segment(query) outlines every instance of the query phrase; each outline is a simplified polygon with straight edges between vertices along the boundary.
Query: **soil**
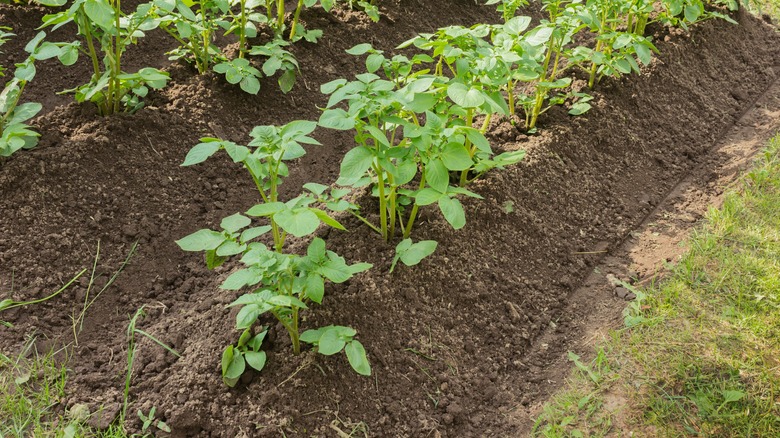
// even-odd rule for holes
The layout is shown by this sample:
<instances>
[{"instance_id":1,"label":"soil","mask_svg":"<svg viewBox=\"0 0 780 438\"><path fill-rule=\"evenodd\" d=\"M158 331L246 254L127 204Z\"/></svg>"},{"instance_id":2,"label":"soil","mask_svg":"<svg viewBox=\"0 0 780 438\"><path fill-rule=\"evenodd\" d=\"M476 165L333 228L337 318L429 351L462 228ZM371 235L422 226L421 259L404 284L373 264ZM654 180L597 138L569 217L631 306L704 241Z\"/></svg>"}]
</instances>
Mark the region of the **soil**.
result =
<instances>
[{"instance_id":1,"label":"soil","mask_svg":"<svg viewBox=\"0 0 780 438\"><path fill-rule=\"evenodd\" d=\"M582 321L596 313L613 322L624 299L593 288L593 300L576 292L605 256L619 256L622 245L691 170L709 167L713 159L713 147L780 76L780 36L761 20L739 13L739 27L713 19L695 27L689 36L654 28L660 56L639 76L600 83L593 110L574 119L558 108L544 116L540 135L528 137L504 120L492 123L491 139L495 149L526 149L530 154L519 166L491 173L470 188L486 199L464 200L469 224L455 232L434 210L423 210L414 239L437 239L438 251L415 268L400 266L388 275L394 244L387 244L358 222L341 217L350 232L322 231L329 247L351 261L369 261L375 268L342 285L329 286L324 303L306 315L304 327L338 324L356 328L374 369L371 379L356 376L343 356L323 357L308 352L293 357L284 330L272 324L266 370L246 376L235 390L222 385L219 364L222 349L235 340L234 311L223 307L237 296L217 289L235 263L208 272L201 256L182 252L173 241L198 229L217 226L221 218L249 208L258 201L250 180L227 159L215 159L190 169L178 166L199 137L215 135L242 143L253 126L316 118L324 101L319 84L358 72L364 60L344 55L343 50L365 41L387 51L408 38L444 25L499 21L493 9L467 0L400 0L381 3L382 20L374 25L359 14L341 10L332 15L313 9L303 15L308 26L326 30L320 44L298 44L293 49L302 66L302 78L291 93L282 95L273 79L265 80L259 96L249 96L214 75L199 76L188 66L169 63L163 53L174 46L164 34L151 34L127 54L127 70L148 65L167 69L173 77L169 87L149 97L147 107L135 114L100 118L93 110L52 93L76 85L89 74L84 60L70 69L45 61L24 98L44 103L44 112L35 122L43 136L39 148L0 161L0 288L16 299L39 297L56 290L83 268L98 268L88 297L89 272L59 296L43 304L4 312L1 317L14 327L0 329L0 352L11 355L33 336L39 352L67 345L70 371L66 397L56 408L60 413L77 404L88 404L99 427L113 419L122 400L127 350L125 333L130 317L143 305L147 315L138 326L183 354L178 359L147 339L140 339L131 390L131 411L152 409L173 429L171 436L363 436L521 436L529 432L527 413L551 392L569 364L559 360L563 349L545 350L583 338ZM322 144L292 166L283 196L293 197L305 182L333 183L342 154L351 148L351 134L320 130L314 135ZM20 37L3 47L3 65L21 59L23 43L31 38L45 10L35 7L1 6L0 25L12 25ZM74 332L73 320L106 284ZM748 136L765 126L740 126ZM136 430L141 425L131 414L127 424Z\"/></svg>"}]
</instances>

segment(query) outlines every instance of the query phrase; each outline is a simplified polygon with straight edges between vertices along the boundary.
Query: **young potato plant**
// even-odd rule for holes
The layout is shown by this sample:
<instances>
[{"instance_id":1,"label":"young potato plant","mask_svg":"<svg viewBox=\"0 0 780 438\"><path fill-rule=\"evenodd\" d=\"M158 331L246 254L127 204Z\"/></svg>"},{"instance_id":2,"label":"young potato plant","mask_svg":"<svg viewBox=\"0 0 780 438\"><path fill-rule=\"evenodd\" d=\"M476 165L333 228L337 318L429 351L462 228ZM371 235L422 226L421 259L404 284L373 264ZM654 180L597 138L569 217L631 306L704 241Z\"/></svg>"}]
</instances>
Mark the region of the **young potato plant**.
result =
<instances>
[{"instance_id":1,"label":"young potato plant","mask_svg":"<svg viewBox=\"0 0 780 438\"><path fill-rule=\"evenodd\" d=\"M74 53L76 49L73 44L56 44L48 42L42 42L46 35L42 30L25 46L25 51L30 55L22 62L16 64L13 78L6 83L0 95L0 156L6 157L21 149L30 149L37 146L39 135L25 123L38 114L42 108L40 103L30 102L19 104L23 92L27 84L34 79L36 74L35 61L58 57L64 63L69 65L76 61ZM0 42L13 35L4 31L0 31Z\"/></svg>"},{"instance_id":2,"label":"young potato plant","mask_svg":"<svg viewBox=\"0 0 780 438\"><path fill-rule=\"evenodd\" d=\"M621 30L628 22L628 17L632 17L631 3L614 0L590 0L578 12L578 17L596 36L596 45L594 49L582 46L576 48L572 51L571 60L574 64L586 61L590 63L588 86L592 89L603 76L617 76L641 71L637 60L646 66L651 62L652 52L658 52L650 40L632 30L627 31Z\"/></svg>"},{"instance_id":3,"label":"young potato plant","mask_svg":"<svg viewBox=\"0 0 780 438\"><path fill-rule=\"evenodd\" d=\"M75 62L80 51L88 56L92 63L93 73L88 83L65 92L75 92L76 101L80 103L89 101L95 103L101 115L108 115L123 111L134 112L143 106L142 99L148 94L149 88L160 89L166 85L169 78L168 73L152 68L143 68L135 73L126 73L122 71L122 57L126 50L147 32L158 27L159 22L152 14L152 5L148 3L141 3L135 12L126 15L121 11L120 0L75 0L67 10L43 17L43 27L52 26L53 31L68 23L75 23L80 37L86 42L86 50L78 40L69 45L78 49L68 51L68 61ZM40 3L49 6L61 6L65 4L65 0L45 0Z\"/></svg>"},{"instance_id":4,"label":"young potato plant","mask_svg":"<svg viewBox=\"0 0 780 438\"><path fill-rule=\"evenodd\" d=\"M288 38L291 41L296 41L303 38L311 42L311 38L319 38L322 34L322 30L305 31L300 24L299 20L301 12L304 8L309 8L319 4L325 11L330 12L337 0L298 0L291 25L290 32ZM373 22L378 22L380 18L378 8L374 5L375 0L366 1L364 0L345 0L351 10L355 4L363 9L363 10ZM279 8L277 8L277 29L283 30L284 22L284 12L283 7L284 3L280 1L281 13L279 13Z\"/></svg>"},{"instance_id":5,"label":"young potato plant","mask_svg":"<svg viewBox=\"0 0 780 438\"><path fill-rule=\"evenodd\" d=\"M319 121L321 126L339 130L355 130L357 146L347 153L342 162L338 184L356 188L368 186L379 201L378 224L373 223L361 215L357 206L353 206L340 199L341 194L320 198L324 202L354 214L389 242L399 230L403 239L409 239L421 206L436 204L444 217L454 229L461 229L466 222L464 209L457 196L480 197L450 180L454 174L480 175L490 169L511 164L522 158L523 152L512 152L495 156L485 135L486 123L480 129L472 126L476 110L492 111L501 96L474 86L468 89L464 79L468 64L441 57L437 61L425 54L407 58L399 55L389 59L368 44L361 44L347 51L354 55L367 54L367 73L357 75L354 81L339 79L323 85L320 89L331 97ZM463 71L464 77L451 78L433 74L424 66L431 61L438 62L436 69L445 66ZM375 73L381 70L387 79L383 79ZM414 260L408 257L400 259L405 262ZM311 190L320 196L320 191Z\"/></svg>"},{"instance_id":6,"label":"young potato plant","mask_svg":"<svg viewBox=\"0 0 780 438\"><path fill-rule=\"evenodd\" d=\"M249 209L245 215L235 214L222 220L221 230L202 229L179 240L177 244L185 251L204 251L208 268L219 266L230 257L239 256L244 267L227 277L220 288L230 291L251 290L229 305L241 307L236 320L236 329L243 331L237 344L226 347L222 359L223 380L230 386L234 386L247 365L258 370L264 367L266 356L261 350L265 330L253 336L252 329L262 314L270 313L289 333L294 355L301 352L301 342L313 344L321 354L330 355L345 349L350 365L360 374L369 375L370 371L364 348L354 337L357 332L347 327L326 327L313 332L300 330L300 312L307 309L310 303L322 303L326 282L343 283L356 274L370 268L371 264L361 263L348 265L344 258L325 248L325 242L318 238L312 239L304 255L284 253L287 235L303 238L311 236L321 223L343 230L343 226L324 211L313 206L317 200L312 194L302 194L286 202L279 201L278 189L288 171L285 162L299 158L305 154L303 146L320 144L308 135L317 127L315 122L295 121L283 126L258 126L251 133L252 141L246 146L215 138L205 138L188 153L183 166L199 164L223 149L233 161L242 164L256 185L262 202ZM268 225L251 227L251 216L268 220ZM271 233L271 248L256 239Z\"/></svg>"}]
</instances>

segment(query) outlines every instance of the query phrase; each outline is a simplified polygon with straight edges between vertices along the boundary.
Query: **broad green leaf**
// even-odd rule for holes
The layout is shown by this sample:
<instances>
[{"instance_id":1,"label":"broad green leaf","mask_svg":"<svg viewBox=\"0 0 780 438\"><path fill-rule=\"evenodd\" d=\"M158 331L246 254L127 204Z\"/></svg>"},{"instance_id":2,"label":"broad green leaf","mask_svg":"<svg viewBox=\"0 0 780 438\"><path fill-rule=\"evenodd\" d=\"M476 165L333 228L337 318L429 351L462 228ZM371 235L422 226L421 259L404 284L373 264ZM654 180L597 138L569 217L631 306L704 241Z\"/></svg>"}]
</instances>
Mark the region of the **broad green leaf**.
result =
<instances>
[{"instance_id":1,"label":"broad green leaf","mask_svg":"<svg viewBox=\"0 0 780 438\"><path fill-rule=\"evenodd\" d=\"M316 303L321 304L322 300L324 296L324 282L323 278L319 275L315 273L309 273L306 279L306 298L307 298Z\"/></svg>"},{"instance_id":2,"label":"broad green leaf","mask_svg":"<svg viewBox=\"0 0 780 438\"><path fill-rule=\"evenodd\" d=\"M417 192L415 197L415 201L418 205L423 206L429 205L434 203L438 201L441 196L447 196L443 193L431 188L426 188Z\"/></svg>"},{"instance_id":3,"label":"broad green leaf","mask_svg":"<svg viewBox=\"0 0 780 438\"><path fill-rule=\"evenodd\" d=\"M248 246L231 240L227 240L216 249L216 255L222 257L226 257L242 253Z\"/></svg>"},{"instance_id":4,"label":"broad green leaf","mask_svg":"<svg viewBox=\"0 0 780 438\"><path fill-rule=\"evenodd\" d=\"M476 108L482 105L485 101L481 91L467 86L459 82L455 82L448 86L447 93L454 103L464 108Z\"/></svg>"},{"instance_id":5,"label":"broad green leaf","mask_svg":"<svg viewBox=\"0 0 780 438\"><path fill-rule=\"evenodd\" d=\"M229 356L232 356L226 367L225 361L225 357L223 354L223 376L227 379L235 379L239 378L245 370L245 362L243 356L240 352L235 351ZM232 350L232 346L228 347Z\"/></svg>"},{"instance_id":6,"label":"broad green leaf","mask_svg":"<svg viewBox=\"0 0 780 438\"><path fill-rule=\"evenodd\" d=\"M433 159L428 162L425 167L425 175L427 184L434 189L442 193L446 192L449 185L449 176L448 169L440 159Z\"/></svg>"},{"instance_id":7,"label":"broad green leaf","mask_svg":"<svg viewBox=\"0 0 780 438\"><path fill-rule=\"evenodd\" d=\"M351 48L346 50L346 53L356 56L359 56L364 54L371 50L372 48L371 44L367 43L363 43L355 46Z\"/></svg>"},{"instance_id":8,"label":"broad green leaf","mask_svg":"<svg viewBox=\"0 0 780 438\"><path fill-rule=\"evenodd\" d=\"M83 7L86 14L95 24L107 30L114 28L114 10L108 3L106 0L86 0Z\"/></svg>"},{"instance_id":9,"label":"broad green leaf","mask_svg":"<svg viewBox=\"0 0 780 438\"><path fill-rule=\"evenodd\" d=\"M293 210L287 209L275 214L274 221L284 230L296 237L304 237L314 232L319 225L320 221L316 214L307 208Z\"/></svg>"},{"instance_id":10,"label":"broad green leaf","mask_svg":"<svg viewBox=\"0 0 780 438\"><path fill-rule=\"evenodd\" d=\"M207 229L201 229L181 239L176 241L177 245L184 251L197 251L214 250L225 241L225 237L222 233Z\"/></svg>"},{"instance_id":11,"label":"broad green leaf","mask_svg":"<svg viewBox=\"0 0 780 438\"><path fill-rule=\"evenodd\" d=\"M250 94L254 95L258 94L261 86L259 80L254 76L245 76L240 82L240 88L244 91Z\"/></svg>"},{"instance_id":12,"label":"broad green leaf","mask_svg":"<svg viewBox=\"0 0 780 438\"><path fill-rule=\"evenodd\" d=\"M244 243L248 242L266 233L273 228L270 226L262 226L256 227L246 229L241 233L240 240L243 244Z\"/></svg>"},{"instance_id":13,"label":"broad green leaf","mask_svg":"<svg viewBox=\"0 0 780 438\"><path fill-rule=\"evenodd\" d=\"M349 130L355 128L355 120L351 117L343 109L328 109L323 112L319 119L319 125L323 127L338 130Z\"/></svg>"},{"instance_id":14,"label":"broad green leaf","mask_svg":"<svg viewBox=\"0 0 780 438\"><path fill-rule=\"evenodd\" d=\"M181 166L189 166L203 162L215 153L222 147L220 142L216 141L208 142L201 143L195 146L190 150Z\"/></svg>"},{"instance_id":15,"label":"broad green leaf","mask_svg":"<svg viewBox=\"0 0 780 438\"><path fill-rule=\"evenodd\" d=\"M474 164L468 150L462 144L451 142L446 145L443 149L440 158L448 170L455 171L460 171L468 169Z\"/></svg>"},{"instance_id":16,"label":"broad green leaf","mask_svg":"<svg viewBox=\"0 0 780 438\"><path fill-rule=\"evenodd\" d=\"M410 266L417 265L425 258L432 254L438 246L438 242L431 240L425 240L427 241L422 241L412 244L410 248L401 255L401 260L405 265Z\"/></svg>"},{"instance_id":17,"label":"broad green leaf","mask_svg":"<svg viewBox=\"0 0 780 438\"><path fill-rule=\"evenodd\" d=\"M640 43L636 43L634 46L637 56L642 64L649 65L652 59L652 54L650 49L646 46Z\"/></svg>"},{"instance_id":18,"label":"broad green leaf","mask_svg":"<svg viewBox=\"0 0 780 438\"><path fill-rule=\"evenodd\" d=\"M465 212L459 200L447 196L443 196L438 199L438 204L443 215L453 228L457 230L465 226L466 221Z\"/></svg>"},{"instance_id":19,"label":"broad green leaf","mask_svg":"<svg viewBox=\"0 0 780 438\"><path fill-rule=\"evenodd\" d=\"M262 308L256 304L250 304L241 308L236 317L236 329L247 329L252 327L261 313Z\"/></svg>"},{"instance_id":20,"label":"broad green leaf","mask_svg":"<svg viewBox=\"0 0 780 438\"><path fill-rule=\"evenodd\" d=\"M230 233L234 233L241 229L246 227L251 224L251 219L244 216L239 213L237 213L223 219L220 226L226 231Z\"/></svg>"},{"instance_id":21,"label":"broad green leaf","mask_svg":"<svg viewBox=\"0 0 780 438\"><path fill-rule=\"evenodd\" d=\"M313 329L307 330L300 335L299 340L303 342L311 344L315 344L319 342L319 340L323 333L323 329L322 328L318 329Z\"/></svg>"},{"instance_id":22,"label":"broad green leaf","mask_svg":"<svg viewBox=\"0 0 780 438\"><path fill-rule=\"evenodd\" d=\"M745 396L744 392L736 390L721 390L724 397L724 403L735 402L741 400Z\"/></svg>"},{"instance_id":23,"label":"broad green leaf","mask_svg":"<svg viewBox=\"0 0 780 438\"><path fill-rule=\"evenodd\" d=\"M367 71L371 72L375 72L381 68L383 64L385 59L383 55L379 54L372 54L367 57L366 61L366 65Z\"/></svg>"},{"instance_id":24,"label":"broad green leaf","mask_svg":"<svg viewBox=\"0 0 780 438\"><path fill-rule=\"evenodd\" d=\"M540 46L546 43L551 37L553 32L553 28L548 26L538 27L528 32L524 40L526 43L532 46Z\"/></svg>"},{"instance_id":25,"label":"broad green leaf","mask_svg":"<svg viewBox=\"0 0 780 438\"><path fill-rule=\"evenodd\" d=\"M262 279L262 275L254 269L246 268L237 271L228 276L219 288L226 290L239 290L244 287L249 285L250 286L257 284Z\"/></svg>"},{"instance_id":26,"label":"broad green leaf","mask_svg":"<svg viewBox=\"0 0 780 438\"><path fill-rule=\"evenodd\" d=\"M258 204L249 209L246 213L249 216L255 217L272 216L279 212L284 210L287 208L285 204L281 202L272 202L270 203L264 203Z\"/></svg>"},{"instance_id":27,"label":"broad green leaf","mask_svg":"<svg viewBox=\"0 0 780 438\"><path fill-rule=\"evenodd\" d=\"M319 339L318 350L319 353L325 355L332 355L338 353L345 347L346 343L341 337L337 330L331 328L325 331Z\"/></svg>"},{"instance_id":28,"label":"broad green leaf","mask_svg":"<svg viewBox=\"0 0 780 438\"><path fill-rule=\"evenodd\" d=\"M362 344L358 340L353 340L346 345L344 349L351 367L360 375L369 376L371 375L371 368L367 358L366 352Z\"/></svg>"},{"instance_id":29,"label":"broad green leaf","mask_svg":"<svg viewBox=\"0 0 780 438\"><path fill-rule=\"evenodd\" d=\"M322 264L317 270L317 272L329 280L335 283L342 283L352 277L352 273L348 266L341 260L335 260L331 259Z\"/></svg>"},{"instance_id":30,"label":"broad green leaf","mask_svg":"<svg viewBox=\"0 0 780 438\"><path fill-rule=\"evenodd\" d=\"M266 353L263 351L254 352L256 351L246 351L244 355L246 362L254 369L258 371L262 371L266 362Z\"/></svg>"},{"instance_id":31,"label":"broad green leaf","mask_svg":"<svg viewBox=\"0 0 780 438\"><path fill-rule=\"evenodd\" d=\"M372 165L374 157L371 150L363 146L359 146L346 153L340 167L340 176L338 184L343 185L350 185L360 179Z\"/></svg>"},{"instance_id":32,"label":"broad green leaf","mask_svg":"<svg viewBox=\"0 0 780 438\"><path fill-rule=\"evenodd\" d=\"M323 210L314 208L309 209L317 216L319 220L327 225L340 230L346 231L345 227L335 219L330 216Z\"/></svg>"}]
</instances>

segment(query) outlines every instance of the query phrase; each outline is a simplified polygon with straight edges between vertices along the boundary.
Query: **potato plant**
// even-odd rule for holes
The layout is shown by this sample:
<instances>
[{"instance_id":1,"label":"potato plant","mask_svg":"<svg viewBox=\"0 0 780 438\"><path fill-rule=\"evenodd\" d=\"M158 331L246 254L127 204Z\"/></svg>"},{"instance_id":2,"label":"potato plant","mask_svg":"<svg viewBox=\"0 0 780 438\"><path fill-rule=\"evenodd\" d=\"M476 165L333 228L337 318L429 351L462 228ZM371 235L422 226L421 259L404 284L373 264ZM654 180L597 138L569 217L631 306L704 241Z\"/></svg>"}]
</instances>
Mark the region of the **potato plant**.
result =
<instances>
[{"instance_id":1,"label":"potato plant","mask_svg":"<svg viewBox=\"0 0 780 438\"><path fill-rule=\"evenodd\" d=\"M331 355L344 350L352 367L360 374L369 375L370 369L363 346L355 338L355 330L345 327L328 327L301 333L299 314L312 303L320 304L323 300L326 282L343 283L356 274L370 268L371 264L361 263L349 265L344 258L326 249L324 240L317 238L312 239L304 255L284 253L288 235L307 239L322 223L343 230L343 226L325 211L314 206L318 198L307 192L283 203L279 198L278 189L288 171L286 162L305 155L304 145L320 144L308 135L317 127L315 122L295 121L283 126L258 126L251 133L252 141L246 146L215 138L205 138L187 154L183 167L201 163L220 150L224 150L235 163L241 163L254 181L262 202L249 209L245 215L235 214L223 219L220 230L202 229L179 240L177 244L185 251L204 251L208 268L219 266L230 257L239 256L244 267L226 278L220 287L227 291L250 290L229 305L241 307L236 320L236 329L243 331L238 343L227 347L222 358L223 379L230 387L235 384L247 365L258 370L265 365L265 354L260 349L265 332L253 335L251 330L262 314L269 313L280 322L289 334L294 354L300 354L302 342L312 344L321 354ZM251 216L267 220L267 225L253 226ZM270 233L270 247L258 239Z\"/></svg>"},{"instance_id":2,"label":"potato plant","mask_svg":"<svg viewBox=\"0 0 780 438\"><path fill-rule=\"evenodd\" d=\"M122 57L128 47L148 32L158 27L159 22L152 14L153 6L149 3L141 3L135 12L128 14L122 13L120 0L74 0L68 10L43 16L43 27L51 27L53 31L68 23L74 23L77 27L79 36L83 38L87 47L83 48L80 41L69 43L59 43L68 48L65 65L74 63L80 51L88 56L92 63L93 73L88 83L67 91L75 93L76 102L91 102L95 103L101 115L110 115L124 110L131 112L138 110L143 106L142 99L149 93L149 88L160 89L166 85L169 78L168 73L149 67L140 69L137 73L127 73L122 70ZM65 0L44 0L40 3L49 6L61 6L65 4Z\"/></svg>"},{"instance_id":3,"label":"potato plant","mask_svg":"<svg viewBox=\"0 0 780 438\"><path fill-rule=\"evenodd\" d=\"M8 156L21 149L29 149L35 147L38 142L39 134L31 129L26 123L40 112L42 108L41 104L33 102L19 103L23 92L28 83L32 81L36 75L35 61L58 57L60 61L68 65L75 62L75 46L71 44L57 44L43 41L46 35L42 30L30 41L26 44L25 49L29 56L23 61L15 65L14 76L5 85L0 95L0 156ZM0 45L13 35L6 30L0 29Z\"/></svg>"}]
</instances>

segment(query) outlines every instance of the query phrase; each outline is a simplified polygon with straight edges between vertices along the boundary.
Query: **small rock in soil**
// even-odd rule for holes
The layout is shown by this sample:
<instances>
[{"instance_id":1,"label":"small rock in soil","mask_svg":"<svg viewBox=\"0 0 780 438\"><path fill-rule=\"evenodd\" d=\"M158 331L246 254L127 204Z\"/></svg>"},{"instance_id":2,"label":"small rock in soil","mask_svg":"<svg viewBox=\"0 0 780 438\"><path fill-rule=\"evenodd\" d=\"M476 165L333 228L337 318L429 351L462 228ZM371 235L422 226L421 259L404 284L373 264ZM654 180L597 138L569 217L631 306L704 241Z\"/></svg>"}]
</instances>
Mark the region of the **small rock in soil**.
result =
<instances>
[{"instance_id":1,"label":"small rock in soil","mask_svg":"<svg viewBox=\"0 0 780 438\"><path fill-rule=\"evenodd\" d=\"M619 298L629 301L633 300L637 297L634 293L623 287L618 287L616 288L615 289L615 295Z\"/></svg>"}]
</instances>

